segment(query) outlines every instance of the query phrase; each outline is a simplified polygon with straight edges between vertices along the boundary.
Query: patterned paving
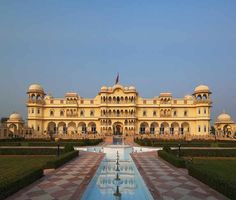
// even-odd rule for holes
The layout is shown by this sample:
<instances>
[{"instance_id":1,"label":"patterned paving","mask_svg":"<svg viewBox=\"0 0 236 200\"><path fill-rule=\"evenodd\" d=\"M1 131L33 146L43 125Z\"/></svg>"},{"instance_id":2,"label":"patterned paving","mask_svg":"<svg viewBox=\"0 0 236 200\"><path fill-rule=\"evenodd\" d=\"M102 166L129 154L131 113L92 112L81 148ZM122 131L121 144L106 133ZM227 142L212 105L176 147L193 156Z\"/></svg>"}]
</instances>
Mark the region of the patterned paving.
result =
<instances>
[{"instance_id":1,"label":"patterned paving","mask_svg":"<svg viewBox=\"0 0 236 200\"><path fill-rule=\"evenodd\" d=\"M174 200L178 199L185 200L223 200L228 199L206 185L200 182L187 174L187 171L183 169L178 169L170 165L158 157L156 152L146 152L144 153L137 153L131 154L134 160L138 169L147 185L154 198L155 199Z\"/></svg>"},{"instance_id":2,"label":"patterned paving","mask_svg":"<svg viewBox=\"0 0 236 200\"><path fill-rule=\"evenodd\" d=\"M80 156L74 160L70 162L46 176L41 179L33 184L21 190L12 196L7 199L9 200L67 200L80 199L88 184L95 172L104 156L105 155L101 154L90 152L80 152Z\"/></svg>"}]
</instances>

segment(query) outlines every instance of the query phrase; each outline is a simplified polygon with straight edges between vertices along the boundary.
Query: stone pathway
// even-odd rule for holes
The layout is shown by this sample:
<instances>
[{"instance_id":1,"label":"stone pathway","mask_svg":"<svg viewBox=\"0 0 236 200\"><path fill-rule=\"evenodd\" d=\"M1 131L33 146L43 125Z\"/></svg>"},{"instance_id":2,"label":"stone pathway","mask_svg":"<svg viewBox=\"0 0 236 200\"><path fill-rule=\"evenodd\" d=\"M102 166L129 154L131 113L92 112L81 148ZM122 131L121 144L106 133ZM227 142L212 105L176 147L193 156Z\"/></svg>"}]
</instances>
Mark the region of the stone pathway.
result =
<instances>
[{"instance_id":1,"label":"stone pathway","mask_svg":"<svg viewBox=\"0 0 236 200\"><path fill-rule=\"evenodd\" d=\"M187 170L183 169L178 169L168 163L164 161L160 158L158 158L156 151L154 152L134 153L131 155L138 169L154 198L155 199L174 200L178 199L185 200L226 200L227 198L217 192L206 185L195 179L187 174Z\"/></svg>"},{"instance_id":2,"label":"stone pathway","mask_svg":"<svg viewBox=\"0 0 236 200\"><path fill-rule=\"evenodd\" d=\"M100 153L86 152L80 152L80 156L74 160L73 160L46 176L27 187L21 190L12 196L7 199L10 200L72 200L76 199L76 200L80 199L87 186L95 173L103 158L104 154Z\"/></svg>"}]
</instances>

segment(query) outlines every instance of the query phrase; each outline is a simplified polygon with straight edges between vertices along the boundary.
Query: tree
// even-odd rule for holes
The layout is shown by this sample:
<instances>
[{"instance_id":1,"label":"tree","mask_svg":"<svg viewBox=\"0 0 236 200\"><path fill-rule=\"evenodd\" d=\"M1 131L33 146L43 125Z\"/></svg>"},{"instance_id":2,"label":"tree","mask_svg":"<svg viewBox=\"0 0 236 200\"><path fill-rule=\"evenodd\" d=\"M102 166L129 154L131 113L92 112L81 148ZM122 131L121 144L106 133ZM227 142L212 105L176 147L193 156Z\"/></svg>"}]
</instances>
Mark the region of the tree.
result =
<instances>
[{"instance_id":1,"label":"tree","mask_svg":"<svg viewBox=\"0 0 236 200\"><path fill-rule=\"evenodd\" d=\"M216 131L214 126L211 126L211 128L210 132L212 135L216 135Z\"/></svg>"},{"instance_id":2,"label":"tree","mask_svg":"<svg viewBox=\"0 0 236 200\"><path fill-rule=\"evenodd\" d=\"M216 141L216 131L214 126L211 126L210 134L214 135Z\"/></svg>"}]
</instances>

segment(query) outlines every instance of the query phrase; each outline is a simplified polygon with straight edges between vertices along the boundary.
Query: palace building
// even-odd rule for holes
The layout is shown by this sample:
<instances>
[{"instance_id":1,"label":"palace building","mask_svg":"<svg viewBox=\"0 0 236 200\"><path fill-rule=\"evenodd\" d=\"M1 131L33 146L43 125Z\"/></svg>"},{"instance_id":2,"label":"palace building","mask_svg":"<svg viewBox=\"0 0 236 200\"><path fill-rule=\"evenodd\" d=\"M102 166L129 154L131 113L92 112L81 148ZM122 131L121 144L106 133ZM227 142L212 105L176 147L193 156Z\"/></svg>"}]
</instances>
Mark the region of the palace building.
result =
<instances>
[{"instance_id":1,"label":"palace building","mask_svg":"<svg viewBox=\"0 0 236 200\"><path fill-rule=\"evenodd\" d=\"M37 84L31 85L27 91L28 97L27 101L28 117L28 127L34 130L34 134L40 135L78 135L91 134L114 135L133 135L140 134L169 135L208 135L210 132L211 108L212 103L211 98L211 92L207 86L201 85L195 88L191 95L187 95L182 98L174 98L171 93L167 92L162 93L152 98L142 98L134 86L127 87L123 86L118 83L111 87L102 86L100 90L95 98L83 98L78 93L72 92L66 93L64 97L60 98L55 98L51 95L47 95L41 85Z\"/></svg>"}]
</instances>

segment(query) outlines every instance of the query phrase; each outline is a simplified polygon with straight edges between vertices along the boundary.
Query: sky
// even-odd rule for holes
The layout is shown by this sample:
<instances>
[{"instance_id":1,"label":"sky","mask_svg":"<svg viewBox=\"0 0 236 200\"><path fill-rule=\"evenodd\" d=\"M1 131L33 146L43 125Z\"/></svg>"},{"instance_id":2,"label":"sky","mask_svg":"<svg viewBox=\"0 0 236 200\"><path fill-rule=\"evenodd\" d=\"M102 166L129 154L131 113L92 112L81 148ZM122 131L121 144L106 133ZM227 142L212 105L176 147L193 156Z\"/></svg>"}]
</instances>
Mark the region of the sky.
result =
<instances>
[{"instance_id":1,"label":"sky","mask_svg":"<svg viewBox=\"0 0 236 200\"><path fill-rule=\"evenodd\" d=\"M46 93L50 93L55 97L63 97L66 92L71 91L78 92L81 97L96 97L102 85L113 86L118 72L120 73L120 84L127 86L134 85L138 91L140 96L147 98L158 96L160 92L172 92L174 97L182 97L187 94L192 94L195 87L201 84L208 85L213 94L212 121L224 110L236 120L236 0L191 0L171 1L152 0L148 1L138 0L134 1L128 0L113 1L109 0L69 0L47 0L0 0L0 117L6 117L13 112L20 112L26 119L26 92L31 83L41 83Z\"/></svg>"}]
</instances>

